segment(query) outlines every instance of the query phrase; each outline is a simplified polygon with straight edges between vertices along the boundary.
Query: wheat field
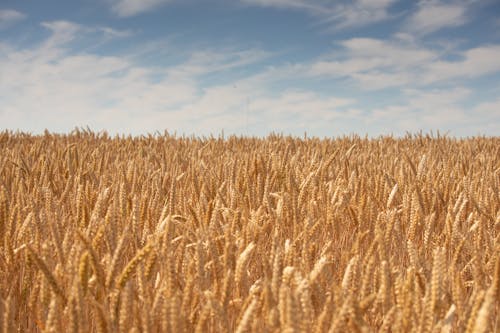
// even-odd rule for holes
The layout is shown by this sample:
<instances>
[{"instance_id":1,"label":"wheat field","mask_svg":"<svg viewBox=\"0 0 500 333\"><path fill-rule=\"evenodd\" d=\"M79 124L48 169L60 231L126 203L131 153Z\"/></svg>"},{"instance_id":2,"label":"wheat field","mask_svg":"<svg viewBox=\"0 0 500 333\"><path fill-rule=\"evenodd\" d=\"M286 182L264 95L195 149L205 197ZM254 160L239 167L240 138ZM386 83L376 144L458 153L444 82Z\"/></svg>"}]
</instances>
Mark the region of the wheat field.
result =
<instances>
[{"instance_id":1,"label":"wheat field","mask_svg":"<svg viewBox=\"0 0 500 333\"><path fill-rule=\"evenodd\" d=\"M76 130L69 134L34 135L5 131L0 134L0 322L4 332L500 332L500 137L456 139L443 136L411 135L401 138L383 137L371 139L352 136L333 139L300 138L272 135L265 138L179 137L166 134L135 137L111 137L104 133Z\"/></svg>"}]
</instances>

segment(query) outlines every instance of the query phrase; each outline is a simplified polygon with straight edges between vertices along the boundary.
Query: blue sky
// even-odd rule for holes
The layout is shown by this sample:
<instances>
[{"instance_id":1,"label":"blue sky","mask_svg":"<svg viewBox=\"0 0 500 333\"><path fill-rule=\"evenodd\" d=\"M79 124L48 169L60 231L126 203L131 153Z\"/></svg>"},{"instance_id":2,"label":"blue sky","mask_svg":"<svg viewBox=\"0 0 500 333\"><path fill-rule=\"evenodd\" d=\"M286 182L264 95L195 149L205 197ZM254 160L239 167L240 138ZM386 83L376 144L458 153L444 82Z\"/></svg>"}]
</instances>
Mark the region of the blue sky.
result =
<instances>
[{"instance_id":1,"label":"blue sky","mask_svg":"<svg viewBox=\"0 0 500 333\"><path fill-rule=\"evenodd\" d=\"M495 0L418 1L386 0L100 0L63 1L49 0L1 0L0 5L0 128L41 133L45 129L56 132L67 132L77 127L89 127L94 130L137 135L167 130L172 133L202 135L215 134L265 135L271 132L297 135L334 136L357 133L372 136L437 131L455 136L500 135L500 2Z\"/></svg>"}]
</instances>

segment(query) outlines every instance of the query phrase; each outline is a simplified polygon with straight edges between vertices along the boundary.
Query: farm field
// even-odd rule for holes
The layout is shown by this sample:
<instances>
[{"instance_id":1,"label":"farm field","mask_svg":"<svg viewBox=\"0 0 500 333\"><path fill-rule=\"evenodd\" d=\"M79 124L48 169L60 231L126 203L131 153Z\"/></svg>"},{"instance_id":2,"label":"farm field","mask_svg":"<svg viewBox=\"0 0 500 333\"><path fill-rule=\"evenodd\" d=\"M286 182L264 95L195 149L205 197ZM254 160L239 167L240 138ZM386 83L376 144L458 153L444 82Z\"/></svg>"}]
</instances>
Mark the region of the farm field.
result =
<instances>
[{"instance_id":1,"label":"farm field","mask_svg":"<svg viewBox=\"0 0 500 333\"><path fill-rule=\"evenodd\" d=\"M440 136L411 135L401 138L383 137L371 139L354 136L334 139L298 138L272 135L265 138L221 137L200 138L165 135L134 137L111 137L105 134L76 130L67 135L33 135L3 131L0 137L0 320L4 332L500 332L500 137L457 139Z\"/></svg>"}]
</instances>

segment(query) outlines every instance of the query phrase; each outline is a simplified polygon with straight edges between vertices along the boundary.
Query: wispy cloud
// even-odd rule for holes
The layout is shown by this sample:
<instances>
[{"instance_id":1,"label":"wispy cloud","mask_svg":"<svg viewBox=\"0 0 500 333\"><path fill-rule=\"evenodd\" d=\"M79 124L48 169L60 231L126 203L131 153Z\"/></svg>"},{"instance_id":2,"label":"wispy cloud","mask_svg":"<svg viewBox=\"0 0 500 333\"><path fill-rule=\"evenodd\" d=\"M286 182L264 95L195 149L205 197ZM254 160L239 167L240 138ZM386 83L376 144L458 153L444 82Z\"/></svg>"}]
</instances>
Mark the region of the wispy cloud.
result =
<instances>
[{"instance_id":1,"label":"wispy cloud","mask_svg":"<svg viewBox=\"0 0 500 333\"><path fill-rule=\"evenodd\" d=\"M41 26L51 31L51 35L45 42L45 47L52 47L61 45L69 42L74 39L77 33L83 29L81 25L72 22L61 20L57 21L42 22Z\"/></svg>"},{"instance_id":2,"label":"wispy cloud","mask_svg":"<svg viewBox=\"0 0 500 333\"><path fill-rule=\"evenodd\" d=\"M99 26L101 27L92 28L90 29L94 31L101 32L107 39L122 38L130 37L135 34L134 33L133 31L128 29L126 30L121 30L108 27L104 26Z\"/></svg>"},{"instance_id":3,"label":"wispy cloud","mask_svg":"<svg viewBox=\"0 0 500 333\"><path fill-rule=\"evenodd\" d=\"M500 117L500 98L493 101L485 102L478 104L474 109L477 114L490 118L491 117Z\"/></svg>"},{"instance_id":4,"label":"wispy cloud","mask_svg":"<svg viewBox=\"0 0 500 333\"><path fill-rule=\"evenodd\" d=\"M402 129L413 132L425 129L434 129L442 131L448 131L453 135L463 136L468 135L497 135L497 127L500 115L498 111L500 106L500 100L477 104L471 108L464 107L464 103L468 100L473 92L470 88L456 87L455 88L426 90L420 89L409 89L404 91L405 102L397 104L391 104L371 110L367 118L379 127L380 131L384 133L396 132Z\"/></svg>"},{"instance_id":5,"label":"wispy cloud","mask_svg":"<svg viewBox=\"0 0 500 333\"><path fill-rule=\"evenodd\" d=\"M386 40L367 38L353 38L339 43L341 49L334 53L331 57L313 62L310 67L309 74L315 76L344 77L352 79L366 89L380 89L404 85L415 80L415 76L419 67L425 66L438 58L438 53L411 43L394 40Z\"/></svg>"},{"instance_id":6,"label":"wispy cloud","mask_svg":"<svg viewBox=\"0 0 500 333\"><path fill-rule=\"evenodd\" d=\"M500 62L497 60L500 59L500 45L489 45L466 50L459 54L460 59L455 61L450 61L442 60L431 63L427 65L423 74L424 83L429 83L459 78L465 79L470 78L474 78L495 73L500 72Z\"/></svg>"},{"instance_id":7,"label":"wispy cloud","mask_svg":"<svg viewBox=\"0 0 500 333\"><path fill-rule=\"evenodd\" d=\"M323 76L335 78L348 78L359 84L363 89L376 90L391 87L421 87L430 84L452 82L456 79L466 80L500 72L500 64L497 60L500 56L500 45L488 45L454 52L456 60L447 60L447 53L440 49L433 49L417 43L405 41L398 39L386 40L367 38L354 38L338 43L342 47L331 56L312 62L307 72L313 76Z\"/></svg>"},{"instance_id":8,"label":"wispy cloud","mask_svg":"<svg viewBox=\"0 0 500 333\"><path fill-rule=\"evenodd\" d=\"M128 17L144 13L152 10L162 5L173 1L171 0L111 0L111 8L113 12L117 15L121 17Z\"/></svg>"},{"instance_id":9,"label":"wispy cloud","mask_svg":"<svg viewBox=\"0 0 500 333\"><path fill-rule=\"evenodd\" d=\"M315 92L304 90L293 90L291 91L285 91L276 96L268 97L262 97L254 100L249 103L249 108L253 114L262 115L266 115L267 126L272 129L290 130L311 129L315 127L321 127L326 123L330 124L338 119L352 116L346 108L354 104L356 100L331 96L324 96Z\"/></svg>"},{"instance_id":10,"label":"wispy cloud","mask_svg":"<svg viewBox=\"0 0 500 333\"><path fill-rule=\"evenodd\" d=\"M265 7L272 7L281 9L298 10L304 11L319 18L323 24L331 24L337 29L341 28L358 27L383 21L391 18L389 10L395 0L366 0L344 1L310 0L240 0L243 4Z\"/></svg>"},{"instance_id":11,"label":"wispy cloud","mask_svg":"<svg viewBox=\"0 0 500 333\"><path fill-rule=\"evenodd\" d=\"M87 53L75 53L69 44L79 40L86 33L92 32L98 43L101 39L95 36L96 31L102 34L107 32L66 21L43 22L41 25L52 32L48 38L36 46L26 49L20 49L7 44L0 56L0 88L1 92L0 123L7 128L19 128L28 130L45 127L66 132L73 127L87 124L97 129L106 129L116 132L142 133L164 128L174 128L188 132L199 130L208 134L210 127L203 127L202 121L223 117L226 121L219 123L218 128L237 128L234 111L246 104L246 98L265 91L264 87L259 88L235 89L233 83L223 86L211 85L202 87L200 80L204 75L232 70L258 62L269 56L268 52L257 50L193 50L187 59L178 64L152 68L144 66L134 61L133 55L109 56Z\"/></svg>"},{"instance_id":12,"label":"wispy cloud","mask_svg":"<svg viewBox=\"0 0 500 333\"><path fill-rule=\"evenodd\" d=\"M324 13L329 11L324 1L318 0L307 1L305 0L240 0L241 2L249 5L253 5L265 7L272 7L288 9L297 9L304 10L319 14Z\"/></svg>"},{"instance_id":13,"label":"wispy cloud","mask_svg":"<svg viewBox=\"0 0 500 333\"><path fill-rule=\"evenodd\" d=\"M287 79L292 72L286 69L265 69L219 83L203 80L206 76L239 70L268 59L272 54L263 50L230 48L208 49L192 49L187 59L176 64L167 64L153 68L144 66L136 61L133 55L122 54L120 57L78 52L70 47L90 32L99 41L93 28L66 21L55 21L41 24L52 32L46 40L28 49L18 49L11 45L0 56L0 88L1 92L0 121L3 127L26 130L39 130L49 128L56 131L67 131L76 126L88 125L97 130L105 129L114 133L144 133L167 128L187 133L208 134L225 129L226 133L244 133L249 129L252 134L264 134L270 131L277 131L301 133L306 129L325 128L355 115L353 108L354 100L304 89L277 91L271 89L273 82Z\"/></svg>"},{"instance_id":14,"label":"wispy cloud","mask_svg":"<svg viewBox=\"0 0 500 333\"><path fill-rule=\"evenodd\" d=\"M344 134L348 131L375 135L385 133L403 134L406 130L433 129L453 130L456 135L483 133L495 133L494 125L499 123L500 100L474 99L475 91L466 80L500 72L500 45L486 45L468 49L453 49L453 58L439 46L426 44L401 33L388 39L354 38L339 41L331 51L314 59L264 66L276 55L263 49L240 47L236 44L203 48L183 45L182 58L172 39L167 47L161 43L150 43L146 49L141 45L123 52L118 56L106 55L91 47L82 48L82 44L101 43L108 38L129 38L131 32L83 25L68 21L50 21L41 24L51 32L48 37L26 48L7 42L0 43L0 125L5 128L40 131L46 128L57 131L68 131L74 127L87 125L96 130L105 129L113 133L143 133L172 128L179 133L211 134L224 129L226 133L243 133L263 135L272 131L301 134L306 130L320 135ZM372 106L364 96L386 87L396 91L394 98ZM160 54L169 60L169 52L175 52L173 59L149 67L142 61L150 54ZM334 89L347 81L359 88L347 93Z\"/></svg>"},{"instance_id":15,"label":"wispy cloud","mask_svg":"<svg viewBox=\"0 0 500 333\"><path fill-rule=\"evenodd\" d=\"M26 15L18 11L9 9L0 9L0 29L4 29L26 18Z\"/></svg>"},{"instance_id":16,"label":"wispy cloud","mask_svg":"<svg viewBox=\"0 0 500 333\"><path fill-rule=\"evenodd\" d=\"M334 9L332 15L331 15L325 19L334 23L336 28L344 28L365 26L371 24L384 21L389 19L393 16L389 12L390 7L396 0L357 0L343 5L337 5Z\"/></svg>"},{"instance_id":17,"label":"wispy cloud","mask_svg":"<svg viewBox=\"0 0 500 333\"><path fill-rule=\"evenodd\" d=\"M465 24L468 19L466 14L467 12L467 4L458 2L450 3L444 3L440 1L430 0L422 1L418 4L418 10L412 15L411 15L406 24L406 30L423 35L431 33L445 28L456 27Z\"/></svg>"},{"instance_id":18,"label":"wispy cloud","mask_svg":"<svg viewBox=\"0 0 500 333\"><path fill-rule=\"evenodd\" d=\"M223 50L204 50L192 51L185 62L167 70L169 75L173 77L190 77L225 71L259 62L271 56L272 54L263 50L256 49L234 50L228 48Z\"/></svg>"}]
</instances>

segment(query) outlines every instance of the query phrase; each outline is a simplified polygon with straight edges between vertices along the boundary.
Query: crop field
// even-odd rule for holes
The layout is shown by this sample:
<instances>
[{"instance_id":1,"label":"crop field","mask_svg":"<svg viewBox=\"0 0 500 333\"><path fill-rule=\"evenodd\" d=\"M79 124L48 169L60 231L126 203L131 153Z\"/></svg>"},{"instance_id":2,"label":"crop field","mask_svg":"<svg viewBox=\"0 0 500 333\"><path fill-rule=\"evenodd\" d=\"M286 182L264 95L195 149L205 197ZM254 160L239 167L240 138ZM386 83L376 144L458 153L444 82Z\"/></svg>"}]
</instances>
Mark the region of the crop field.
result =
<instances>
[{"instance_id":1,"label":"crop field","mask_svg":"<svg viewBox=\"0 0 500 333\"><path fill-rule=\"evenodd\" d=\"M445 136L409 135L401 138L383 137L370 139L354 136L332 139L300 138L272 135L265 138L224 137L180 137L167 134L136 137L115 137L78 129L67 135L0 132L0 326L6 332L500 332L500 137L449 138Z\"/></svg>"}]
</instances>

